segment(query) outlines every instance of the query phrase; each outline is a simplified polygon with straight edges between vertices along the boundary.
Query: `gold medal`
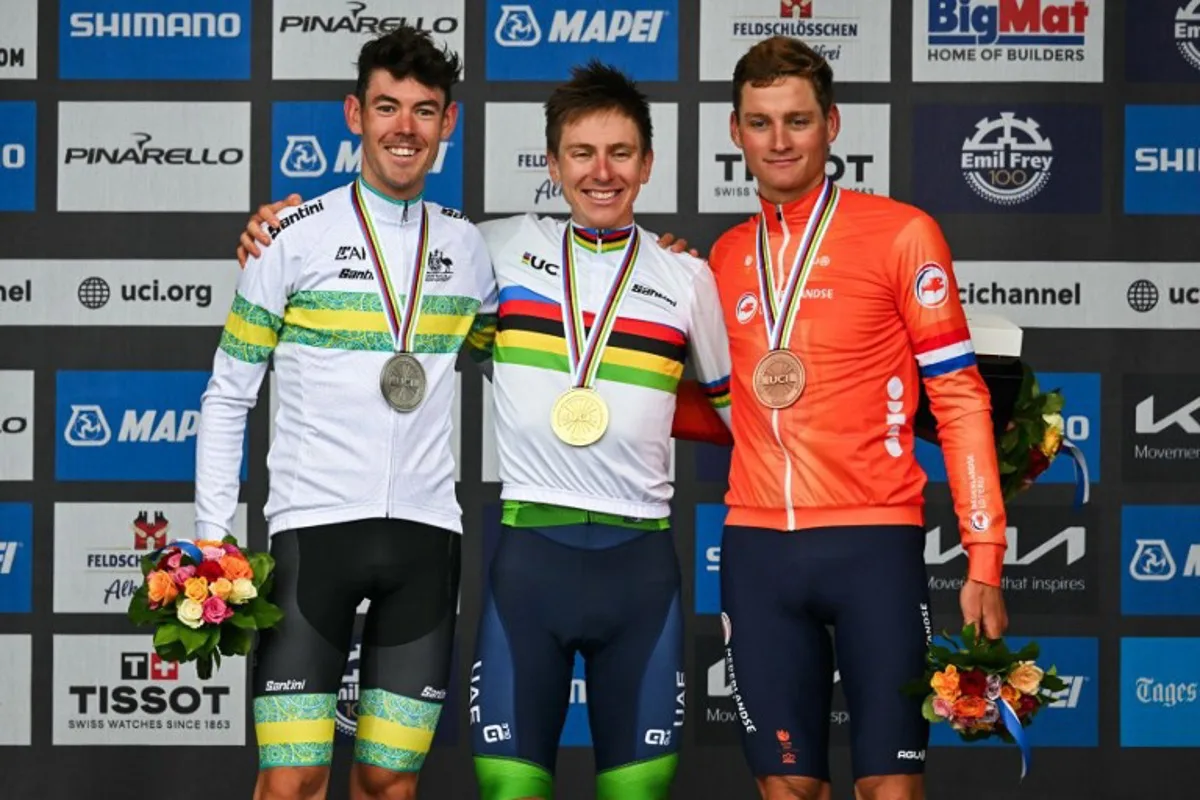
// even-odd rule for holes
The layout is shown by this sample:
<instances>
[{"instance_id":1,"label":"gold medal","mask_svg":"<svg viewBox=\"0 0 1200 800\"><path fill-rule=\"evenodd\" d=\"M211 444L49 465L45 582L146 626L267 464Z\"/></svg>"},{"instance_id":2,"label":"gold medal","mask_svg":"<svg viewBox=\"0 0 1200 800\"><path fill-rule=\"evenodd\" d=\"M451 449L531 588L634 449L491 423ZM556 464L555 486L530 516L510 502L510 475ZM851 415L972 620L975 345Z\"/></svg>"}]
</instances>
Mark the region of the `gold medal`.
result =
<instances>
[{"instance_id":1,"label":"gold medal","mask_svg":"<svg viewBox=\"0 0 1200 800\"><path fill-rule=\"evenodd\" d=\"M806 383L806 372L800 359L789 350L771 350L766 353L757 364L753 377L753 386L756 397L764 406L775 409L790 407L803 393Z\"/></svg>"},{"instance_id":2,"label":"gold medal","mask_svg":"<svg viewBox=\"0 0 1200 800\"><path fill-rule=\"evenodd\" d=\"M581 447L593 444L603 436L608 426L609 412L607 405L598 392L593 389L576 387L562 393L553 406L551 417L551 426L557 437L565 443L572 446Z\"/></svg>"}]
</instances>

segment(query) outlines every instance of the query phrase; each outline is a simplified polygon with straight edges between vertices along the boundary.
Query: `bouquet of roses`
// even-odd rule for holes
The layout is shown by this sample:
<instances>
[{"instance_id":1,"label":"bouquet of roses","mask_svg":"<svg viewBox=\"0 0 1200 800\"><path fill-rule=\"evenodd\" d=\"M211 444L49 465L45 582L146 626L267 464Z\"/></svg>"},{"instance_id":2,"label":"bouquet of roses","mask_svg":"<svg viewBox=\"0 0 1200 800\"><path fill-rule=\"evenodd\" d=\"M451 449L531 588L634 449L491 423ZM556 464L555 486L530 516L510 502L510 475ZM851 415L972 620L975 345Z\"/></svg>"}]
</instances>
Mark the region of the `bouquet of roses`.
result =
<instances>
[{"instance_id":1,"label":"bouquet of roses","mask_svg":"<svg viewBox=\"0 0 1200 800\"><path fill-rule=\"evenodd\" d=\"M977 635L974 623L964 626L960 642L944 631L941 636L951 647L931 644L926 656L926 669L923 678L906 687L909 694L924 695L923 716L932 724L948 724L966 742L996 737L1021 746L1025 765L1028 761L1028 749L1023 733L1043 707L1054 701L1067 684L1057 676L1056 667L1044 669L1035 663L1041 650L1035 641L1013 653L1002 639L993 640Z\"/></svg>"},{"instance_id":2,"label":"bouquet of roses","mask_svg":"<svg viewBox=\"0 0 1200 800\"><path fill-rule=\"evenodd\" d=\"M1062 413L1064 398L1058 389L1042 394L1036 376L1030 367L1022 362L1023 378L1007 428L997 444L1003 499L1007 502L1028 488L1050 465L1063 449L1067 450L1075 460L1080 495L1077 501L1086 503L1089 483L1081 452L1065 438L1065 423Z\"/></svg>"},{"instance_id":3,"label":"bouquet of roses","mask_svg":"<svg viewBox=\"0 0 1200 800\"><path fill-rule=\"evenodd\" d=\"M256 553L239 548L234 537L228 536L221 540L176 541L144 557L141 566L144 582L131 599L127 616L136 625L155 625L154 646L160 658L174 662L196 661L198 676L203 679L210 678L215 664L219 668L221 656L248 655L252 645L252 631L274 627L284 616L279 608L265 599L270 590L274 560L268 553Z\"/></svg>"}]
</instances>

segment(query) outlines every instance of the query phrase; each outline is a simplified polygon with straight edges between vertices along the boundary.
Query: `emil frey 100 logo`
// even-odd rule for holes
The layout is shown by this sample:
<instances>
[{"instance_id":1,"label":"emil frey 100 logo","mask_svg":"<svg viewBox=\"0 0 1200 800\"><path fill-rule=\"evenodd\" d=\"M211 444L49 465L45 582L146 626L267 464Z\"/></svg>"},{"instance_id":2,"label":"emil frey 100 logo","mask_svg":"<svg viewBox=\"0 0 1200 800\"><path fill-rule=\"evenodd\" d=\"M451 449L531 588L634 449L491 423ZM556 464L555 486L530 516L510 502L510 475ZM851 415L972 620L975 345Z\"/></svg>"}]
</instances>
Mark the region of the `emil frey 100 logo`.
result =
<instances>
[{"instance_id":1,"label":"emil frey 100 logo","mask_svg":"<svg viewBox=\"0 0 1200 800\"><path fill-rule=\"evenodd\" d=\"M984 118L977 123L975 133L965 139L962 146L961 165L964 178L971 189L983 199L1002 205L1013 205L1029 200L1045 188L1051 178L1051 167L1054 160L1052 141L1040 133L1038 123L1031 118L1021 119L1012 112L1002 112L997 119Z\"/></svg>"}]
</instances>

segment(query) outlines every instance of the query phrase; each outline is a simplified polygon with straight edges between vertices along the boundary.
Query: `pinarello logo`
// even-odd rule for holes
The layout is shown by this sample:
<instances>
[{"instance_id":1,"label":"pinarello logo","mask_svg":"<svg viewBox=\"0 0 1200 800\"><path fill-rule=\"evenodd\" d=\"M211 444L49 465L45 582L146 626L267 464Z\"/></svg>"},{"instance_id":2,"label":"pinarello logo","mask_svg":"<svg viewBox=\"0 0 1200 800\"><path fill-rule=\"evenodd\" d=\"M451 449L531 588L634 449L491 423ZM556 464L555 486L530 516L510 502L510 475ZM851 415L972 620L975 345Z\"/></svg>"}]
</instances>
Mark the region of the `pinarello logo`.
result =
<instances>
[{"instance_id":1,"label":"pinarello logo","mask_svg":"<svg viewBox=\"0 0 1200 800\"><path fill-rule=\"evenodd\" d=\"M947 301L949 286L949 280L945 271L938 263L927 263L917 271L914 287L915 295L918 303L924 307L933 309L941 306Z\"/></svg>"},{"instance_id":2,"label":"pinarello logo","mask_svg":"<svg viewBox=\"0 0 1200 800\"><path fill-rule=\"evenodd\" d=\"M748 292L739 297L736 307L736 316L740 324L746 324L751 321L757 312L758 308L758 300L755 294Z\"/></svg>"}]
</instances>

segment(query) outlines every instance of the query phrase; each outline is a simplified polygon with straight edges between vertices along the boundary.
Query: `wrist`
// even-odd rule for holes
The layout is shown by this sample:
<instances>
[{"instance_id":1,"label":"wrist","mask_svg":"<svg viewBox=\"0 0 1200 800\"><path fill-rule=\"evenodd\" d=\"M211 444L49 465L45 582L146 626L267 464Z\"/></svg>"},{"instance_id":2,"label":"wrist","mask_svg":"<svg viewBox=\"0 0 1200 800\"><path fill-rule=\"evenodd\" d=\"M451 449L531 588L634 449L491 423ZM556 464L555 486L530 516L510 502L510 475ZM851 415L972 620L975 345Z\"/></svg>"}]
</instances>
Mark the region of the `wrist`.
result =
<instances>
[{"instance_id":1,"label":"wrist","mask_svg":"<svg viewBox=\"0 0 1200 800\"><path fill-rule=\"evenodd\" d=\"M966 548L969 562L967 579L988 585L998 587L1002 585L1002 576L1005 545L983 542L970 545Z\"/></svg>"}]
</instances>

